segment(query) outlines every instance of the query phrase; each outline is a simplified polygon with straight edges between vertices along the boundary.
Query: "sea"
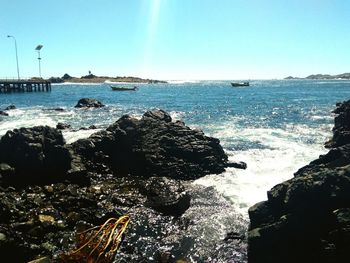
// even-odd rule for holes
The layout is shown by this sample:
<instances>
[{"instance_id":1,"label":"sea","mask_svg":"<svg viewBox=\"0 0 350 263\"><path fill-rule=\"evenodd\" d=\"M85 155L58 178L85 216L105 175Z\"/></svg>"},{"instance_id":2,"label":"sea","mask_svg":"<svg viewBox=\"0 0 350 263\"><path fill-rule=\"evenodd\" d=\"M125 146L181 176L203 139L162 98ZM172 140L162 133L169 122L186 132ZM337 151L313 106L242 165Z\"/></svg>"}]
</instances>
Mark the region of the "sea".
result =
<instances>
[{"instance_id":1,"label":"sea","mask_svg":"<svg viewBox=\"0 0 350 263\"><path fill-rule=\"evenodd\" d=\"M137 84L117 83L121 86L138 86L138 91L111 91L110 83L92 84L75 84L71 83L53 84L51 92L15 93L0 93L0 111L13 103L18 109L8 111L9 116L0 116L0 137L10 130L22 127L30 127L41 125L56 126L58 122L70 124L72 129L62 131L67 143L87 137L97 130L88 128L93 124L99 129L104 129L126 114L139 118L147 111L153 109L162 109L168 112L174 120L183 120L190 128L201 129L206 135L218 138L231 161L244 161L247 165L247 169L243 170L228 167L223 174L208 175L190 183L194 186L206 187L226 201L225 209L211 210L212 216L205 220L200 209L200 199L206 197L198 195L193 202L194 206L188 212L193 218L197 216L202 229L193 229L193 233L198 233L198 244L204 246L208 237L204 232L214 228L218 240L224 238L227 229L225 222L230 221L231 210L249 224L248 215L248 208L258 202L266 200L268 190L280 183L293 177L294 172L327 151L324 147L324 143L331 138L334 121L334 111L336 103L350 98L350 81L344 80L251 80L249 87L232 87L229 81L170 81L166 84ZM94 98L104 103L106 107L95 109L79 109L74 107L80 98Z\"/></svg>"}]
</instances>

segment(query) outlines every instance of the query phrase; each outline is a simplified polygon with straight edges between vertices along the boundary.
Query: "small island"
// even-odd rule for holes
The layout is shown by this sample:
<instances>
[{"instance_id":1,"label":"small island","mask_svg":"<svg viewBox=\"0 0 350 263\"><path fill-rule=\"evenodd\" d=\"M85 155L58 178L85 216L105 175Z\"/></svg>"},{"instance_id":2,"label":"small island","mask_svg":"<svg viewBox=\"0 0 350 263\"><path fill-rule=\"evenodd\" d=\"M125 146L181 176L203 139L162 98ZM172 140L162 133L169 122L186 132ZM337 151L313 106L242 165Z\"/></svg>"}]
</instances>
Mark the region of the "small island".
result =
<instances>
[{"instance_id":1,"label":"small island","mask_svg":"<svg viewBox=\"0 0 350 263\"><path fill-rule=\"evenodd\" d=\"M344 73L342 74L335 75L325 74L313 74L308 76L304 78L298 77L289 76L283 79L304 79L327 80L341 79L346 80L350 80L350 73Z\"/></svg>"},{"instance_id":2,"label":"small island","mask_svg":"<svg viewBox=\"0 0 350 263\"><path fill-rule=\"evenodd\" d=\"M89 74L85 76L80 77L73 77L66 73L61 77L52 77L48 79L51 83L63 83L67 82L72 83L102 83L107 81L112 82L119 82L138 83L146 83L150 84L163 83L167 83L166 81L149 79L143 79L138 77L124 76L123 77L119 76L115 77L101 76L97 76L89 72Z\"/></svg>"}]
</instances>

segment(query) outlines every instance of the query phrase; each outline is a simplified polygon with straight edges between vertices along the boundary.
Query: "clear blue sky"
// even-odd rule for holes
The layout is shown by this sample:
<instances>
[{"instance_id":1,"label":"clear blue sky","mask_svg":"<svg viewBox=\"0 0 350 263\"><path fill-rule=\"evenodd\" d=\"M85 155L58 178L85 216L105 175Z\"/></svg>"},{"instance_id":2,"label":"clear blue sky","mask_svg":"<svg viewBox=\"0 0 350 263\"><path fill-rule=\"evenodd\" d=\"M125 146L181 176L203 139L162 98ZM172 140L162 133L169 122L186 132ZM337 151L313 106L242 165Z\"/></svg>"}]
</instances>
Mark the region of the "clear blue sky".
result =
<instances>
[{"instance_id":1,"label":"clear blue sky","mask_svg":"<svg viewBox=\"0 0 350 263\"><path fill-rule=\"evenodd\" d=\"M0 77L13 77L17 76L14 41L6 35L14 35L17 40L20 74L24 77L38 76L38 65L37 54L34 49L39 43L44 46L41 52L43 77L61 76L65 73L79 77L87 74L90 69L94 75L123 76L135 76L159 79L251 79L282 78L290 75L303 77L315 73L327 73L334 74L350 72L350 1L346 0L158 0L0 0Z\"/></svg>"}]
</instances>

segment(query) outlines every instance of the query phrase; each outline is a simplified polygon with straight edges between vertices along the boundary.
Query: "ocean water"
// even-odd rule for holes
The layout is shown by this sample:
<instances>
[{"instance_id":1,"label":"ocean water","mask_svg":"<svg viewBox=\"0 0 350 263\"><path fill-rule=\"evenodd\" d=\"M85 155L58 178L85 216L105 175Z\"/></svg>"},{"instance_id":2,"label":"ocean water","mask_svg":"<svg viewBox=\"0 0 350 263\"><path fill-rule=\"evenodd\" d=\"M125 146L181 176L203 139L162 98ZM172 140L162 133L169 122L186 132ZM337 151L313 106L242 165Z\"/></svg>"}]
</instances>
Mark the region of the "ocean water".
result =
<instances>
[{"instance_id":1,"label":"ocean water","mask_svg":"<svg viewBox=\"0 0 350 263\"><path fill-rule=\"evenodd\" d=\"M182 120L191 127L201 129L207 135L219 138L224 149L232 161L245 161L249 167L245 170L229 168L223 174L206 176L193 182L193 185L210 187L231 205L226 209L237 212L247 219L247 210L251 205L266 199L266 192L275 185L292 177L294 172L327 151L322 144L331 137L334 118L332 112L336 102L350 99L350 81L336 80L327 81L311 80L253 80L250 87L231 87L230 81L171 82L167 84L139 84L139 91L112 91L108 84L75 84L53 85L50 93L22 93L0 94L0 110L13 103L18 108L8 112L10 116L0 118L0 136L10 129L40 125L56 126L59 121L72 125L73 130L63 132L68 143L88 136L97 130L77 130L81 127L95 125L99 128L105 128L124 114L140 117L147 110L158 108L168 111L174 120ZM95 98L107 105L99 109L79 109L73 108L78 100L84 97ZM220 222L224 222L220 209L216 213ZM194 206L189 212L193 214L199 213ZM213 221L211 217L210 222L201 222L201 226L209 225ZM65 111L55 111L54 108L63 108ZM221 234L225 233L224 225Z\"/></svg>"}]
</instances>

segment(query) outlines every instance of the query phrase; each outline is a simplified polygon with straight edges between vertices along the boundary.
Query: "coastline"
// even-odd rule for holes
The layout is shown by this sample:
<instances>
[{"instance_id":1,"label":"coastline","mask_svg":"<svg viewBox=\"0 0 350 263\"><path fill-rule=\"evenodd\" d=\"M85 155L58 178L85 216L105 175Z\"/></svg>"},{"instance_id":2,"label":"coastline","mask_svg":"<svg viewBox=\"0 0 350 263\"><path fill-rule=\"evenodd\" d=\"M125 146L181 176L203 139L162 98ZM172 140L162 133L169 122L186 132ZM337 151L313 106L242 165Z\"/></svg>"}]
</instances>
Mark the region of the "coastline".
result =
<instances>
[{"instance_id":1,"label":"coastline","mask_svg":"<svg viewBox=\"0 0 350 263\"><path fill-rule=\"evenodd\" d=\"M70 83L74 84L81 83L85 84L86 83L92 83L96 84L103 83L123 83L148 84L167 83L166 81L160 80L148 79L144 79L137 77L118 77L96 76L92 74L80 77L75 77L68 75L70 74L65 74L64 76L60 77L52 77L48 79L51 83Z\"/></svg>"}]
</instances>

